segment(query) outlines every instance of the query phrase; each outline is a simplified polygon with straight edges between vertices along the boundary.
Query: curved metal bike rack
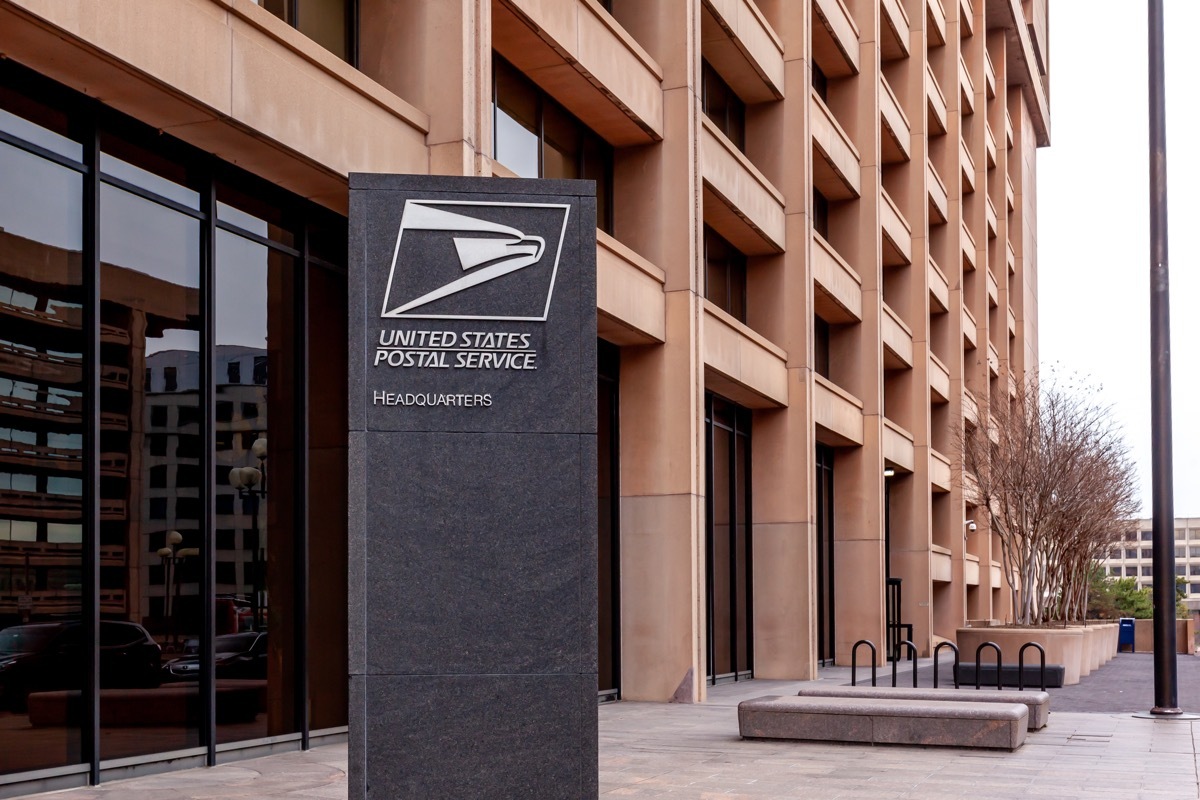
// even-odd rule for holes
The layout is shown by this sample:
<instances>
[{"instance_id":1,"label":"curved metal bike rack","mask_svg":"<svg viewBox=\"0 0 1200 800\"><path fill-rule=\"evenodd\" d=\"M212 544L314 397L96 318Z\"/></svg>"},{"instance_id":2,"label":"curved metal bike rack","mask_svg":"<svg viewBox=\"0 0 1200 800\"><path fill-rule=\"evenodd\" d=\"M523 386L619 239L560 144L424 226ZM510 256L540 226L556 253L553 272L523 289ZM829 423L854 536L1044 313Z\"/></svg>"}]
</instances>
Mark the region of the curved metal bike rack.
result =
<instances>
[{"instance_id":1,"label":"curved metal bike rack","mask_svg":"<svg viewBox=\"0 0 1200 800\"><path fill-rule=\"evenodd\" d=\"M857 666L857 652L860 646L865 644L871 650L871 686L876 688L877 680L877 668L876 664L877 656L877 651L875 646L871 641L863 639L856 642L853 647L852 652L852 675L851 686L856 686Z\"/></svg>"},{"instance_id":2,"label":"curved metal bike rack","mask_svg":"<svg viewBox=\"0 0 1200 800\"><path fill-rule=\"evenodd\" d=\"M894 689L897 685L897 667L900 660L900 650L906 645L913 662L912 677L913 675L913 688L918 688L917 652L915 646L911 640L906 639L900 641L897 645L897 649L896 658L892 660L892 678L891 685Z\"/></svg>"},{"instance_id":3,"label":"curved metal bike rack","mask_svg":"<svg viewBox=\"0 0 1200 800\"><path fill-rule=\"evenodd\" d=\"M959 689L959 679L960 651L956 644L948 641L943 641L934 648L933 661L934 674L933 683L934 689L938 688L939 675L938 666L938 658L940 650L945 647L952 648L954 655L954 668L953 672L954 688Z\"/></svg>"},{"instance_id":4,"label":"curved metal bike rack","mask_svg":"<svg viewBox=\"0 0 1200 800\"><path fill-rule=\"evenodd\" d=\"M980 644L977 648L975 656L976 688L977 690L981 688L981 680L980 655L983 649L989 647L995 650L997 671L996 680L996 690L1002 690L1002 653L999 645L992 641L988 641Z\"/></svg>"},{"instance_id":5,"label":"curved metal bike rack","mask_svg":"<svg viewBox=\"0 0 1200 800\"><path fill-rule=\"evenodd\" d=\"M1024 653L1027 648L1034 647L1039 651L1040 657L1040 673L1041 691L1046 691L1046 652L1042 645L1036 642L1031 641L1026 643L1020 648L1018 660L1018 690L1023 692L1024 684Z\"/></svg>"}]
</instances>

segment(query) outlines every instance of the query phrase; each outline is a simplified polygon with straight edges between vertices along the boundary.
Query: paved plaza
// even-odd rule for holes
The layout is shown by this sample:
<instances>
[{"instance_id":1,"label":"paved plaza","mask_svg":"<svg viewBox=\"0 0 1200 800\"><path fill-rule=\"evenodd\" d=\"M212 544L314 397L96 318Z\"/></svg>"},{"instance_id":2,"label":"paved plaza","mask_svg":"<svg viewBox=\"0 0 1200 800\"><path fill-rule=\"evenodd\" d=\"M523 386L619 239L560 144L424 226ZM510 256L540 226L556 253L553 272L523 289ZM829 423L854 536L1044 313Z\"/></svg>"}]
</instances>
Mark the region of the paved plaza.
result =
<instances>
[{"instance_id":1,"label":"paved plaza","mask_svg":"<svg viewBox=\"0 0 1200 800\"><path fill-rule=\"evenodd\" d=\"M715 687L704 705L671 705L622 702L600 707L600 781L602 797L662 798L700 800L888 799L895 798L998 800L1010 798L1054 798L1071 799L1200 798L1199 723L1134 719L1129 712L1148 709L1153 695L1151 656L1123 654L1075 686L1052 691L1052 712L1049 727L1031 735L1016 753L893 746L871 746L741 740L737 733L736 704L747 697L794 693L799 682L759 680ZM48 795L63 800L337 800L346 797L344 744L201 769L174 772ZM1179 657L1180 701L1185 709L1200 710L1200 658ZM849 670L837 668L822 671L822 681L834 685L849 682ZM921 686L931 685L930 664L922 662ZM890 672L880 672L880 683L890 683Z\"/></svg>"}]
</instances>

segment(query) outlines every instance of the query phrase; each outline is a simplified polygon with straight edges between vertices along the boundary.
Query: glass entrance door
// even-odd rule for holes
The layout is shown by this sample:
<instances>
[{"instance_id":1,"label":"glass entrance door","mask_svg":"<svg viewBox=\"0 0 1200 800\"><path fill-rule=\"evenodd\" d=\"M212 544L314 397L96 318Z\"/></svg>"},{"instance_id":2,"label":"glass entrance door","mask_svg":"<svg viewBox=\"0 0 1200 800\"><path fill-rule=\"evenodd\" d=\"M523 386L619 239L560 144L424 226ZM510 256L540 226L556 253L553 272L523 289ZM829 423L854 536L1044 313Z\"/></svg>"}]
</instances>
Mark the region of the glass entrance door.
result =
<instances>
[{"instance_id":1,"label":"glass entrance door","mask_svg":"<svg viewBox=\"0 0 1200 800\"><path fill-rule=\"evenodd\" d=\"M834 620L834 547L833 482L834 450L827 446L817 444L815 457L816 470L817 598L818 660L821 665L833 664L835 656Z\"/></svg>"},{"instance_id":2,"label":"glass entrance door","mask_svg":"<svg viewBox=\"0 0 1200 800\"><path fill-rule=\"evenodd\" d=\"M752 619L751 564L752 542L750 464L750 443L751 417L749 411L709 393L706 397L707 466L706 514L708 638L708 683L752 678Z\"/></svg>"},{"instance_id":3,"label":"glass entrance door","mask_svg":"<svg viewBox=\"0 0 1200 800\"><path fill-rule=\"evenodd\" d=\"M597 418L598 486L598 687L600 700L619 700L620 680L619 487L619 405L618 386L620 349L610 343L598 341L598 413Z\"/></svg>"}]
</instances>

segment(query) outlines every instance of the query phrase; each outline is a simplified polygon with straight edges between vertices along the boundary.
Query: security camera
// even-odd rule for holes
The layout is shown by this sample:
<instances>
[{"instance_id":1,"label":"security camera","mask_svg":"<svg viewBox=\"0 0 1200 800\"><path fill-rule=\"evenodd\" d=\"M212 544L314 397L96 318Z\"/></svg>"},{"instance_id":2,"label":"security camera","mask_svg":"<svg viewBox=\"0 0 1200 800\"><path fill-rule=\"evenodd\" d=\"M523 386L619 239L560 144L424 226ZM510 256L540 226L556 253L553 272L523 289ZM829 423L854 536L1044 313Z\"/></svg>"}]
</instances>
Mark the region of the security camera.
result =
<instances>
[{"instance_id":1,"label":"security camera","mask_svg":"<svg viewBox=\"0 0 1200 800\"><path fill-rule=\"evenodd\" d=\"M969 532L975 532L977 529L977 525L973 519L968 519L970 520L966 520L966 527Z\"/></svg>"}]
</instances>

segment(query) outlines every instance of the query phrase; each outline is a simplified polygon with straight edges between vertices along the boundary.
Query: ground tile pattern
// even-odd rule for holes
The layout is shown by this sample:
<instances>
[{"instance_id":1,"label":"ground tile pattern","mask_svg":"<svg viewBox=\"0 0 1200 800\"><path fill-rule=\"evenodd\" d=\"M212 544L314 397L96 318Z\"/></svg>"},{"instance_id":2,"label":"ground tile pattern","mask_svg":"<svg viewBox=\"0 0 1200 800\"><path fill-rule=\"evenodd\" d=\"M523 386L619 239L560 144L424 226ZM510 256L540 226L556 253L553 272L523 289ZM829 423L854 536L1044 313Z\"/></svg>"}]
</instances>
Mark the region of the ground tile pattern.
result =
<instances>
[{"instance_id":1,"label":"ground tile pattern","mask_svg":"<svg viewBox=\"0 0 1200 800\"><path fill-rule=\"evenodd\" d=\"M600 707L600 798L668 798L672 800L886 800L900 798L931 800L1179 800L1200 798L1200 722L1135 719L1128 711L1114 710L1073 711L1077 698L1054 693L1048 727L1029 734L1025 745L1015 753L901 746L880 746L741 740L737 732L737 703L746 698L794 693L801 683L758 680L711 688L708 703L697 705L621 702ZM41 800L344 800L346 745L331 745L303 753L289 753L202 769L185 770L41 796ZM1149 658L1122 656L1085 679L1079 686L1092 686L1085 704L1095 707L1131 705L1138 709L1153 700L1152 664ZM1193 675L1200 680L1200 659L1180 657L1181 698L1191 698ZM821 683L836 685L848 682L848 670L823 670Z\"/></svg>"}]
</instances>

